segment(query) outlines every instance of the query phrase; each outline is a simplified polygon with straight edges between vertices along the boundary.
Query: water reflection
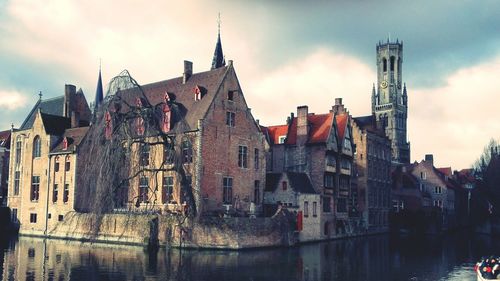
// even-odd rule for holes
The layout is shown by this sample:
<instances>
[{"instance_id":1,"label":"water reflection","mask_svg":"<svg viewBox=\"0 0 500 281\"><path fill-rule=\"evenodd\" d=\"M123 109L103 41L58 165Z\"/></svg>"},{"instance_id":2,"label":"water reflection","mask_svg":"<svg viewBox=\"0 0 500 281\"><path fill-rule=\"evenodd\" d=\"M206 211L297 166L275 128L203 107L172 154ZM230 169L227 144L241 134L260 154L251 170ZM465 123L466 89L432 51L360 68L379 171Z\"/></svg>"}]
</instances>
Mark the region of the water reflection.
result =
<instances>
[{"instance_id":1,"label":"water reflection","mask_svg":"<svg viewBox=\"0 0 500 281\"><path fill-rule=\"evenodd\" d=\"M3 280L239 280L305 280L309 281L334 280L474 280L473 264L480 256L500 252L499 244L493 239L478 236L450 235L441 237L427 238L391 238L387 236L376 236L304 245L287 249L272 249L237 252L223 251L192 251L173 249L160 249L156 251L148 251L138 247L117 245L91 244L58 240L48 240L37 238L0 238L0 267Z\"/></svg>"}]
</instances>

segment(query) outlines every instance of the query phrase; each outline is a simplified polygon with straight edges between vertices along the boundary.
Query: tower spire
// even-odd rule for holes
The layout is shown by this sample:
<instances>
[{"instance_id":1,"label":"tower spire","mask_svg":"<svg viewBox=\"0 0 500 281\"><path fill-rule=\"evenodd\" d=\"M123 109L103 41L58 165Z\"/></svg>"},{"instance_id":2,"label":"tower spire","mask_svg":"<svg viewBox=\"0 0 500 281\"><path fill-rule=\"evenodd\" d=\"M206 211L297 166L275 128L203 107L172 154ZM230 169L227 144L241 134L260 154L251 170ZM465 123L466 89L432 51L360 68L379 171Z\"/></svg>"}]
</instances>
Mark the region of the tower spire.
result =
<instances>
[{"instance_id":1,"label":"tower spire","mask_svg":"<svg viewBox=\"0 0 500 281\"><path fill-rule=\"evenodd\" d=\"M102 85L101 68L101 62L100 60L99 69L98 79L97 83L96 92L94 104L94 114L96 113L99 106L102 103L103 99L103 89Z\"/></svg>"},{"instance_id":2,"label":"tower spire","mask_svg":"<svg viewBox=\"0 0 500 281\"><path fill-rule=\"evenodd\" d=\"M220 14L219 12L218 21L218 36L216 46L214 53L211 69L212 70L226 65L222 49L222 47L220 35L220 26L221 22L220 18Z\"/></svg>"}]
</instances>

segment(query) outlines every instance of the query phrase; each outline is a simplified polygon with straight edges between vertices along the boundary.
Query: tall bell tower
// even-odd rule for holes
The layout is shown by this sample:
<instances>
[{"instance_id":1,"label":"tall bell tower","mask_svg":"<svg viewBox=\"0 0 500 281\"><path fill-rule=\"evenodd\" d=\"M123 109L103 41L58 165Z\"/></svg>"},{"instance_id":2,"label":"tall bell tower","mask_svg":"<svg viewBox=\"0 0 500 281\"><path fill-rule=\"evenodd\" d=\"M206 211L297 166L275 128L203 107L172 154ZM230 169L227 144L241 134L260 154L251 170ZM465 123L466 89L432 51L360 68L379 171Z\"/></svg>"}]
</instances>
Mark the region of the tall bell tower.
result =
<instances>
[{"instance_id":1,"label":"tall bell tower","mask_svg":"<svg viewBox=\"0 0 500 281\"><path fill-rule=\"evenodd\" d=\"M377 127L385 132L386 136L391 140L392 156L392 161L396 163L410 163L410 144L407 140L407 124L408 102L406 87L402 82L403 42L390 42L388 39L386 43L379 42L376 47L377 69L377 85L374 85L372 91L372 112L376 120Z\"/></svg>"}]
</instances>

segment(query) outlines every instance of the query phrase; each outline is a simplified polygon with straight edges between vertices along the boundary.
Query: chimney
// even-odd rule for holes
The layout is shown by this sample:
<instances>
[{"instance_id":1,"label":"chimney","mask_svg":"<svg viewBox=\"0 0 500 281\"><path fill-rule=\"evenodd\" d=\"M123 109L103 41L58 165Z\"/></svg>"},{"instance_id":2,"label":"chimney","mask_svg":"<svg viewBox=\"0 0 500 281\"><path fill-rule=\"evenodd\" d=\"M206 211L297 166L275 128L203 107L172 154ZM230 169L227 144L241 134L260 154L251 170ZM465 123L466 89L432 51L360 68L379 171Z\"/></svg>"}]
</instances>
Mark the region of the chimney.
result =
<instances>
[{"instance_id":1,"label":"chimney","mask_svg":"<svg viewBox=\"0 0 500 281\"><path fill-rule=\"evenodd\" d=\"M430 162L432 166L433 164L433 154L426 154L425 156L425 160L426 162Z\"/></svg>"},{"instance_id":2,"label":"chimney","mask_svg":"<svg viewBox=\"0 0 500 281\"><path fill-rule=\"evenodd\" d=\"M76 86L70 84L66 84L65 86L64 105L64 117L69 118L71 117L71 111L73 110L73 106L72 106L75 101L74 101L76 94Z\"/></svg>"},{"instance_id":3,"label":"chimney","mask_svg":"<svg viewBox=\"0 0 500 281\"><path fill-rule=\"evenodd\" d=\"M74 128L79 127L80 120L79 115L79 113L75 111L72 111L71 114L71 128Z\"/></svg>"},{"instance_id":4,"label":"chimney","mask_svg":"<svg viewBox=\"0 0 500 281\"><path fill-rule=\"evenodd\" d=\"M296 143L297 145L301 145L305 144L308 138L308 119L307 121L308 113L308 106L301 106L297 107L297 139Z\"/></svg>"},{"instance_id":5,"label":"chimney","mask_svg":"<svg viewBox=\"0 0 500 281\"><path fill-rule=\"evenodd\" d=\"M183 83L184 85L193 73L193 63L189 61L185 60L184 61L184 68L183 79Z\"/></svg>"}]
</instances>

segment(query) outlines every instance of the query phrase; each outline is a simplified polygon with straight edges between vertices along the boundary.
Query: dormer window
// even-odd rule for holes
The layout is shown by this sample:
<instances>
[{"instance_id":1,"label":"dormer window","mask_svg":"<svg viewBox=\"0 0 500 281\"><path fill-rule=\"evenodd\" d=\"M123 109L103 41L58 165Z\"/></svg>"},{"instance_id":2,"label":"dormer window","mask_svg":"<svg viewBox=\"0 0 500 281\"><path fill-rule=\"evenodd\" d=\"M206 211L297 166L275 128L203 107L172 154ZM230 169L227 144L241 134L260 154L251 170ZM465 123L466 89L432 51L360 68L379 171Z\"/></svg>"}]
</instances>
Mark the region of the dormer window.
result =
<instances>
[{"instance_id":1,"label":"dormer window","mask_svg":"<svg viewBox=\"0 0 500 281\"><path fill-rule=\"evenodd\" d=\"M283 136L279 136L278 141L279 144L284 144L286 140L286 135L281 135Z\"/></svg>"},{"instance_id":2,"label":"dormer window","mask_svg":"<svg viewBox=\"0 0 500 281\"><path fill-rule=\"evenodd\" d=\"M66 150L68 149L68 140L66 136L63 140L63 148L61 149Z\"/></svg>"},{"instance_id":3,"label":"dormer window","mask_svg":"<svg viewBox=\"0 0 500 281\"><path fill-rule=\"evenodd\" d=\"M197 85L194 89L194 95L195 93L194 97L195 101L197 101L201 100L202 96L202 92L200 87L198 86Z\"/></svg>"}]
</instances>

